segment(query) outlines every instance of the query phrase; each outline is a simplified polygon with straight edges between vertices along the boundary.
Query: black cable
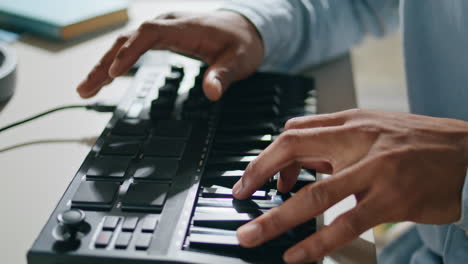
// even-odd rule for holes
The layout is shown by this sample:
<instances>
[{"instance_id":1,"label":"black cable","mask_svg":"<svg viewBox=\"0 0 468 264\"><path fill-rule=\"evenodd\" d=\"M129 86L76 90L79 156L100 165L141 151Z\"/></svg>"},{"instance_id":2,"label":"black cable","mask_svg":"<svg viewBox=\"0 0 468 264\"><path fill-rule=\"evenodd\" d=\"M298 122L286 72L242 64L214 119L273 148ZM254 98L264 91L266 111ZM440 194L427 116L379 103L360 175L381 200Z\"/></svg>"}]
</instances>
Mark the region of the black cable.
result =
<instances>
[{"instance_id":1,"label":"black cable","mask_svg":"<svg viewBox=\"0 0 468 264\"><path fill-rule=\"evenodd\" d=\"M73 105L63 106L51 109L41 113L33 116L13 123L4 127L0 128L0 132L2 132L6 130L17 126L28 122L44 116L58 111L69 109L86 108L84 109L100 112L112 112L116 109L116 105L105 105L98 103L93 103L95 104L81 105Z\"/></svg>"}]
</instances>

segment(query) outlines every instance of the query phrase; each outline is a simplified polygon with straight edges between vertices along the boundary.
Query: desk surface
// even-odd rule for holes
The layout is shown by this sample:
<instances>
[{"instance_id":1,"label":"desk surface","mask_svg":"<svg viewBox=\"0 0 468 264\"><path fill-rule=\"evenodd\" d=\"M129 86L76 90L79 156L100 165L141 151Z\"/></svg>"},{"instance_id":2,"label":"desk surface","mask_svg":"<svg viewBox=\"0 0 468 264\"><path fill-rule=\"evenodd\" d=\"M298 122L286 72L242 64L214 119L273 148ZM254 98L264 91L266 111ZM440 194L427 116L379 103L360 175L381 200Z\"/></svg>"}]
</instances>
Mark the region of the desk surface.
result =
<instances>
[{"instance_id":1,"label":"desk surface","mask_svg":"<svg viewBox=\"0 0 468 264\"><path fill-rule=\"evenodd\" d=\"M111 114L98 114L81 110L66 110L10 130L0 134L0 163L2 170L2 190L0 194L0 257L2 263L15 264L26 263L25 253L37 236L97 137L101 132L110 118ZM0 126L59 105L88 103L78 97L74 90L76 86L111 44L118 34L134 28L143 21L170 10L211 10L217 6L215 1L170 1L142 1L134 1L130 11L131 20L125 27L80 43L68 44L56 44L32 37L26 37L12 46L16 49L19 63L16 95L0 110ZM317 81L319 100L319 112L330 112L355 107L355 100L353 82L349 57L332 63L312 71ZM104 89L94 100L117 102L130 83L129 78L120 78ZM338 211L352 207L352 200L338 206ZM325 224L335 216L336 212L325 214ZM348 257L339 255L340 262L349 263ZM364 237L372 242L372 234L368 232ZM370 247L370 255L373 255L373 247Z\"/></svg>"}]
</instances>

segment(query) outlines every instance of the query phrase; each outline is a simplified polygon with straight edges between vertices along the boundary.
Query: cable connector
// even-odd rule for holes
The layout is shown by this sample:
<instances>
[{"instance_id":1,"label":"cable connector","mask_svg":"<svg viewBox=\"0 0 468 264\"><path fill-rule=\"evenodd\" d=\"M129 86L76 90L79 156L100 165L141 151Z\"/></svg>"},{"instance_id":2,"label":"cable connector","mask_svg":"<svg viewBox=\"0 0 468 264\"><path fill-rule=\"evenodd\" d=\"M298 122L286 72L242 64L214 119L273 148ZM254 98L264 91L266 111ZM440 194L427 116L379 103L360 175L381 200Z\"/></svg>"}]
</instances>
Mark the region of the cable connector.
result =
<instances>
[{"instance_id":1,"label":"cable connector","mask_svg":"<svg viewBox=\"0 0 468 264\"><path fill-rule=\"evenodd\" d=\"M16 122L8 125L4 127L0 127L0 132L2 132L6 130L17 126L31 121L46 115L59 111L69 109L75 109L79 108L83 109L84 108L88 110L92 110L98 112L106 113L113 112L115 111L117 107L116 105L106 104L98 102L96 102L96 103L84 105L71 105L63 106L51 109L33 116Z\"/></svg>"},{"instance_id":2,"label":"cable connector","mask_svg":"<svg viewBox=\"0 0 468 264\"><path fill-rule=\"evenodd\" d=\"M106 113L113 112L116 110L117 106L115 105L106 104L99 102L97 102L92 104L88 104L84 107L88 110L93 110L93 111Z\"/></svg>"}]
</instances>

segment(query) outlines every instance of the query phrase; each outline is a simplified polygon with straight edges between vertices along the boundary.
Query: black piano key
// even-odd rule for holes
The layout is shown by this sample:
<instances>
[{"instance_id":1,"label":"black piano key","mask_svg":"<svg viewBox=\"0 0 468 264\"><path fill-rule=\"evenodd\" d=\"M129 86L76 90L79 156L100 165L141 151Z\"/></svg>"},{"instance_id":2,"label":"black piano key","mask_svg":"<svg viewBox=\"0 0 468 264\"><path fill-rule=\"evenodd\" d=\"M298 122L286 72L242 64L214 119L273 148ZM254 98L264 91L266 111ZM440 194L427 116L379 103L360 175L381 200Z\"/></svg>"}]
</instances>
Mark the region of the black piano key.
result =
<instances>
[{"instance_id":1,"label":"black piano key","mask_svg":"<svg viewBox=\"0 0 468 264\"><path fill-rule=\"evenodd\" d=\"M224 100L223 105L231 107L231 106L248 105L254 104L259 105L279 105L280 103L280 97L275 94L263 94L256 96L252 96L237 98L227 97L227 100Z\"/></svg>"},{"instance_id":2,"label":"black piano key","mask_svg":"<svg viewBox=\"0 0 468 264\"><path fill-rule=\"evenodd\" d=\"M197 206L219 207L223 207L234 208L240 212L248 212L254 209L270 209L280 205L282 203L281 201L265 200L250 200L252 199L244 200L239 200L228 198L206 198L200 197L198 200Z\"/></svg>"},{"instance_id":3,"label":"black piano key","mask_svg":"<svg viewBox=\"0 0 468 264\"><path fill-rule=\"evenodd\" d=\"M193 224L196 226L204 227L217 228L231 230L236 230L237 228L255 218L246 213L235 213L231 214L221 213L215 214L217 213L209 213L195 212L193 219Z\"/></svg>"},{"instance_id":4,"label":"black piano key","mask_svg":"<svg viewBox=\"0 0 468 264\"><path fill-rule=\"evenodd\" d=\"M233 186L242 176L244 172L243 170L232 170L228 171L212 170L207 170L202 178L202 182L204 186L218 185L229 188Z\"/></svg>"},{"instance_id":5,"label":"black piano key","mask_svg":"<svg viewBox=\"0 0 468 264\"><path fill-rule=\"evenodd\" d=\"M257 105L250 107L239 107L223 108L221 112L222 118L231 118L235 120L250 120L254 119L256 120L264 118L273 118L279 116L279 110L277 106L273 105L269 106Z\"/></svg>"},{"instance_id":6,"label":"black piano key","mask_svg":"<svg viewBox=\"0 0 468 264\"><path fill-rule=\"evenodd\" d=\"M244 121L240 122L233 122L230 119L229 122L221 121L221 122L216 132L221 135L260 135L271 134L273 135L278 133L277 127L271 122L248 122Z\"/></svg>"},{"instance_id":7,"label":"black piano key","mask_svg":"<svg viewBox=\"0 0 468 264\"><path fill-rule=\"evenodd\" d=\"M294 244L284 240L276 239L254 248L245 248L241 247L235 234L205 233L191 233L188 239L190 249L201 250L208 253L239 258L247 262L264 263L283 263L282 258L283 253Z\"/></svg>"},{"instance_id":8,"label":"black piano key","mask_svg":"<svg viewBox=\"0 0 468 264\"><path fill-rule=\"evenodd\" d=\"M231 146L235 148L244 148L261 149L265 149L271 143L273 139L272 135L249 136L235 136L237 137L229 136L225 136L219 135L214 140L214 145L220 145L225 147L227 146Z\"/></svg>"},{"instance_id":9,"label":"black piano key","mask_svg":"<svg viewBox=\"0 0 468 264\"><path fill-rule=\"evenodd\" d=\"M264 149L253 148L240 146L224 145L218 145L220 144L213 146L212 155L213 156L219 156L217 155L224 156L258 156Z\"/></svg>"},{"instance_id":10,"label":"black piano key","mask_svg":"<svg viewBox=\"0 0 468 264\"><path fill-rule=\"evenodd\" d=\"M212 156L208 161L207 165L209 169L228 170L245 170L245 169L249 163L257 157L258 156Z\"/></svg>"}]
</instances>

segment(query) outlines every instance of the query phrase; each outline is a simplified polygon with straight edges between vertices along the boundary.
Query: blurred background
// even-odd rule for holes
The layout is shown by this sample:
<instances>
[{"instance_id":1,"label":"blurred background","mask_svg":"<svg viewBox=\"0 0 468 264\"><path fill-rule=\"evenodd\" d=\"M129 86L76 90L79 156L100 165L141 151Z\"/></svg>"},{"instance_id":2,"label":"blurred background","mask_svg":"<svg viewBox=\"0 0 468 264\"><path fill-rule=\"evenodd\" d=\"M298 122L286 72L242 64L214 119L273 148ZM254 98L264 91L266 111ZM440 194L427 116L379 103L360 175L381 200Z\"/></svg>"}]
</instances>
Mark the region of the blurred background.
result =
<instances>
[{"instance_id":1,"label":"blurred background","mask_svg":"<svg viewBox=\"0 0 468 264\"><path fill-rule=\"evenodd\" d=\"M13 144L24 143L21 139L29 139L26 143L49 138L64 140L44 150L44 144L36 144L29 148L37 148L38 154L35 170L45 177L34 177L30 180L7 178L2 184L9 187L1 192L3 202L12 197L19 197L18 190L22 190L23 195L12 203L6 202L0 203L0 257L2 263L14 264L25 263L25 255L52 210L80 164L67 162L56 158L68 154L72 151L84 158L94 138L102 129L111 115L97 116L93 114L74 113L58 114L51 119L44 119L37 130L32 133L28 129L2 134L0 141L0 167L16 170L18 175L28 175L20 164L12 164L12 161L20 160L21 151L12 150L8 156L4 154ZM222 0L131 0L126 7L130 21L116 24L116 26L84 38L68 41L63 41L35 34L19 32L13 33L0 19L0 28L8 31L0 31L0 41L7 42L18 54L18 75L23 77L18 79L17 90L13 100L22 100L21 106L10 102L0 105L0 126L11 122L25 115L66 103L82 102L73 90L100 57L88 55L91 46L98 54L102 54L119 34L135 28L142 22L164 12L175 10L213 10L222 4ZM352 64L358 104L359 108L399 111L408 111L400 33L397 32L383 39L367 38L351 51ZM406 223L402 225L382 225L375 229L377 247L380 248L407 227ZM95 100L120 98L129 82L123 78L112 85L112 89L104 89ZM63 181L47 178L47 172L60 167L67 179ZM27 210L31 217L27 219L16 219L8 216L15 210ZM68 125L70 119L85 119L89 127L78 123ZM35 197L48 206L38 209L32 201ZM57 70L52 65L63 65L69 71L60 71L60 76L56 75ZM57 122L68 122L61 128L51 131L47 127L56 126ZM74 132L84 134L90 136L76 139L72 137ZM53 192L46 191L40 186L53 185ZM0 0L12 3L24 2L26 0ZM140 3L149 3L154 8L146 8ZM40 5L41 1L29 0L34 5ZM19 230L10 226L23 226ZM66 102L56 100L54 95L62 101L65 97ZM0 13L4 11L0 2ZM63 143L74 144L65 147ZM50 164L54 164L55 168L51 168Z\"/></svg>"}]
</instances>

